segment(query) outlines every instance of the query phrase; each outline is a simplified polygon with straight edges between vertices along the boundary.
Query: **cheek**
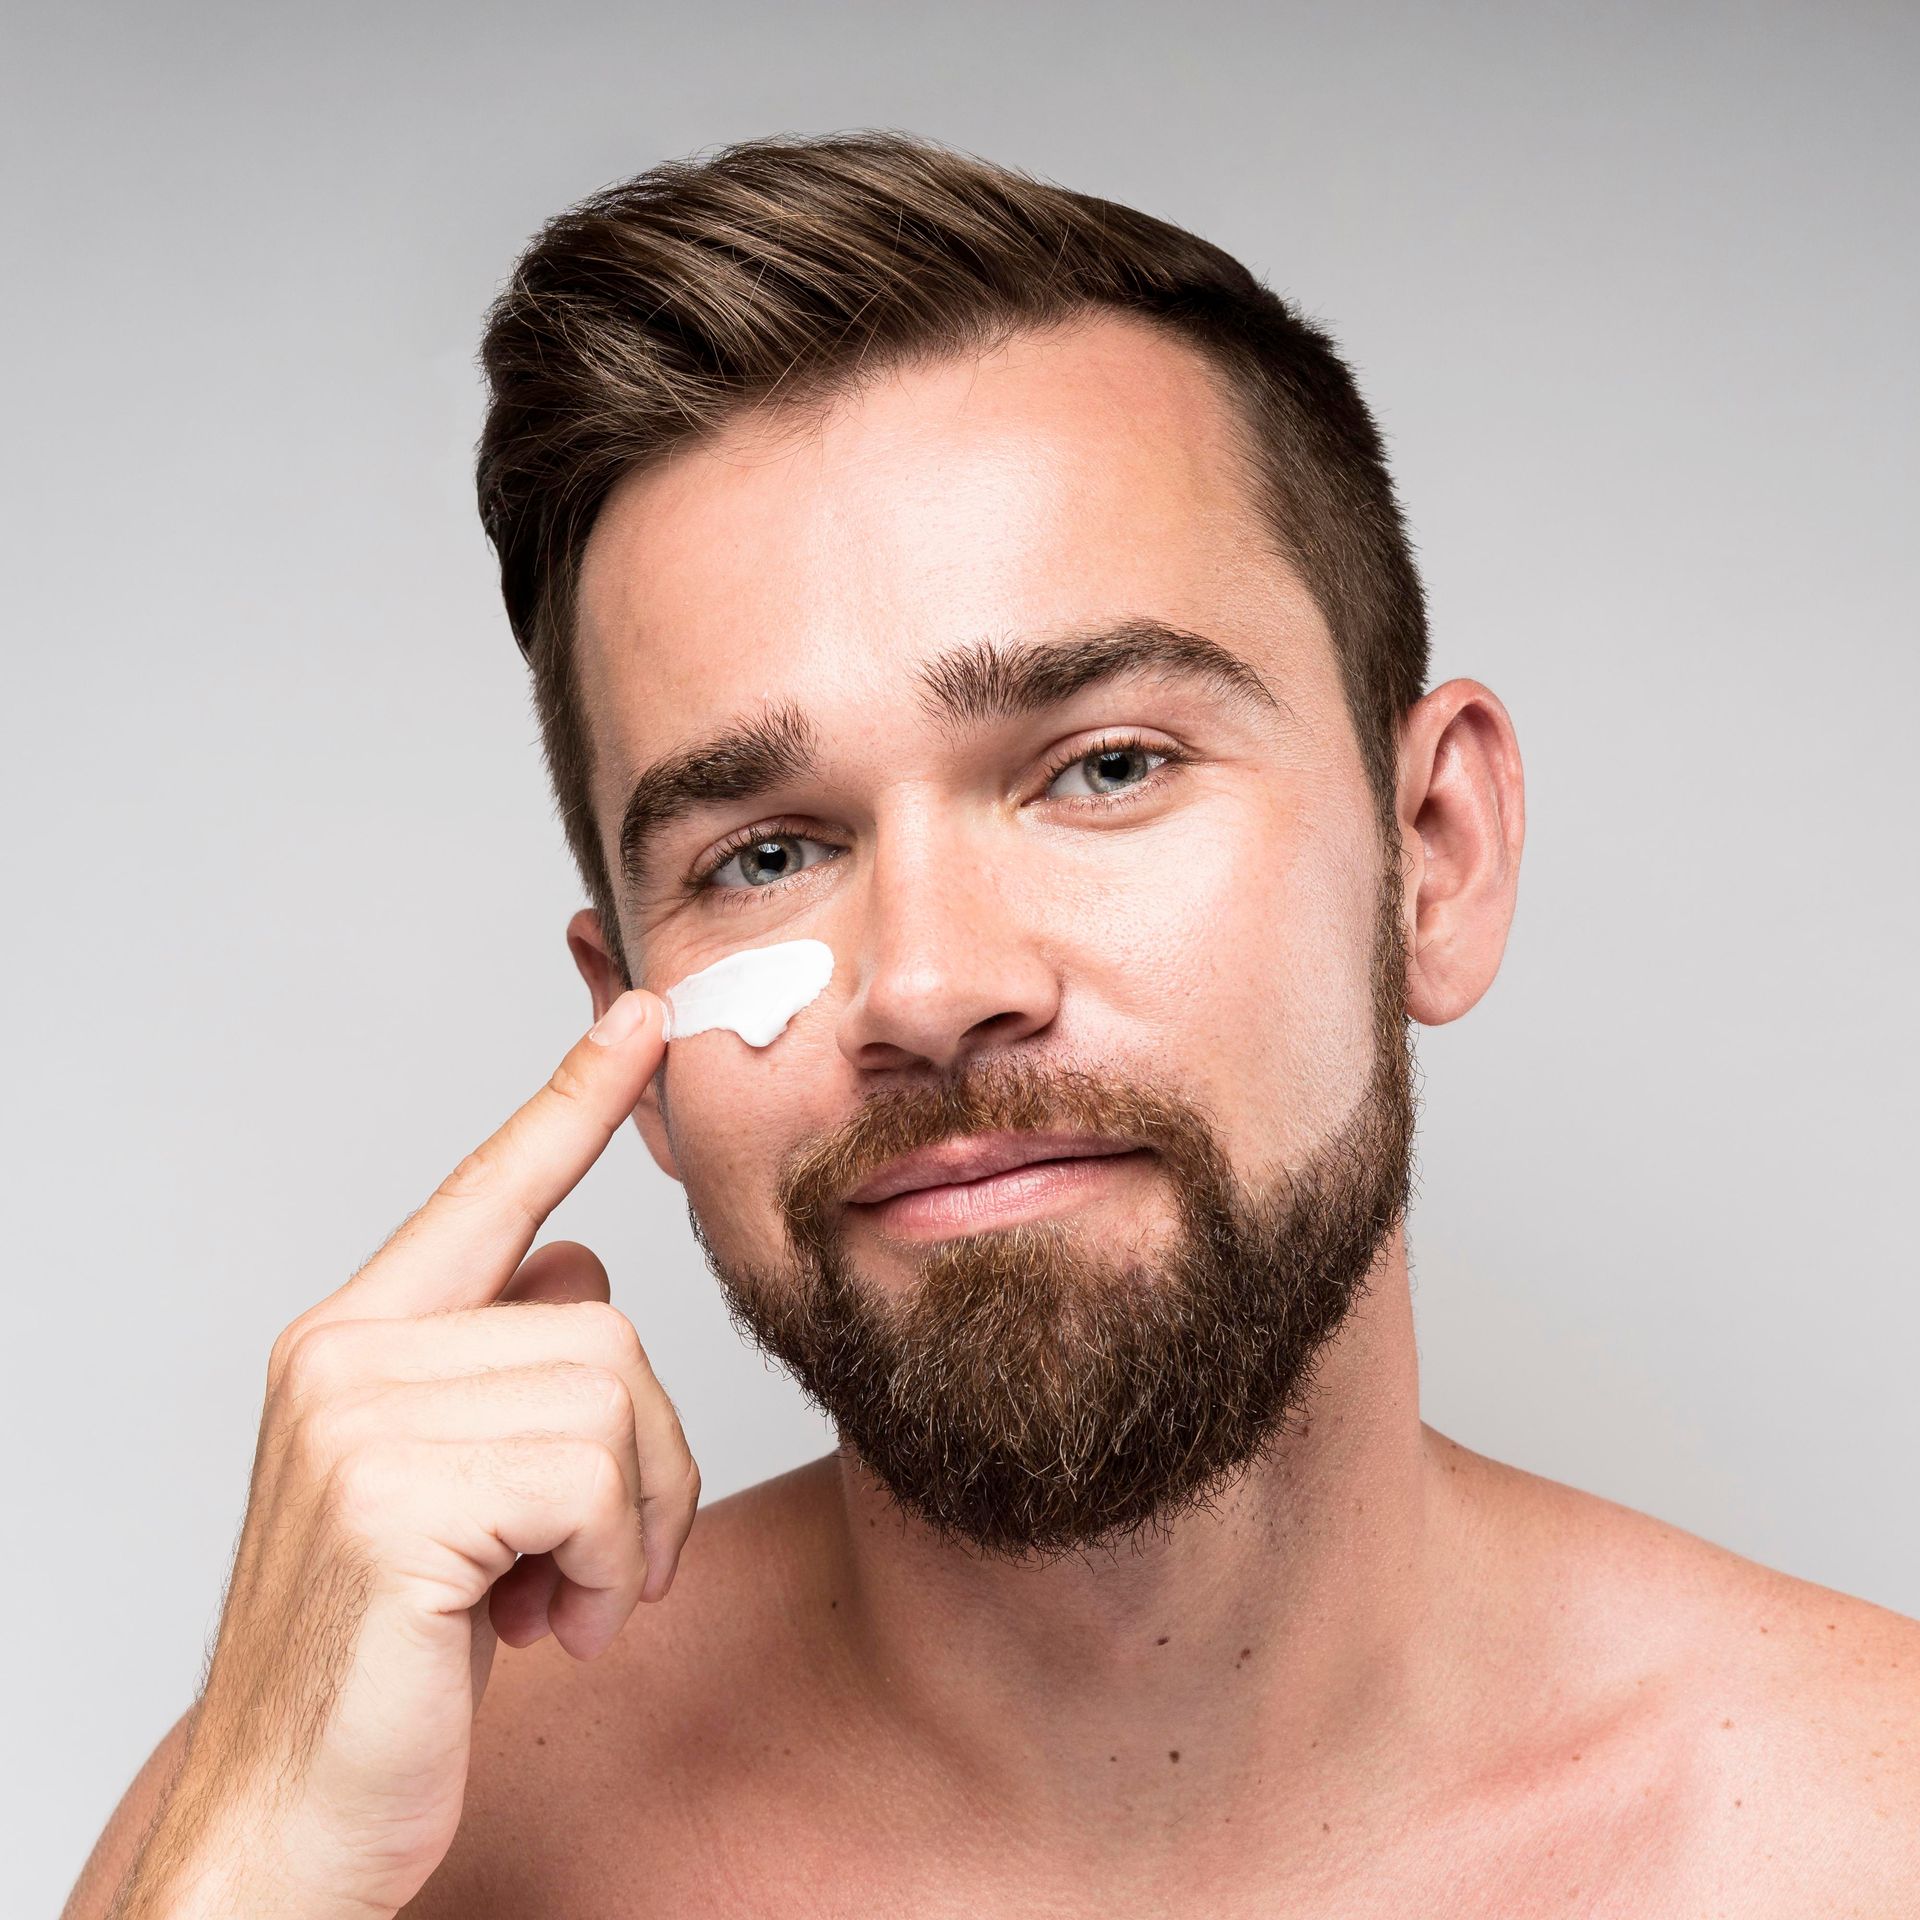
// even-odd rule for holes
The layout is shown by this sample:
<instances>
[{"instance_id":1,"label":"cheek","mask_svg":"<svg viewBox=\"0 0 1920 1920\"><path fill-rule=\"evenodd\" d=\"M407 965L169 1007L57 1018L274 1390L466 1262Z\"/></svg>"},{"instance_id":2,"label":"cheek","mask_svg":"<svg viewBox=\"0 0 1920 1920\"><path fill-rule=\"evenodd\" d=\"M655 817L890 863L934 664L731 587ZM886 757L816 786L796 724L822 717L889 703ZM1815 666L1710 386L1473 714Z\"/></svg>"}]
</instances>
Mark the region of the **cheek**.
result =
<instances>
[{"instance_id":1,"label":"cheek","mask_svg":"<svg viewBox=\"0 0 1920 1920\"><path fill-rule=\"evenodd\" d=\"M1065 960L1100 1011L1089 1016L1142 1036L1173 1079L1211 1107L1229 1140L1245 1143L1249 1161L1312 1145L1348 1114L1372 1066L1371 950L1376 894L1370 854L1344 825L1323 833L1308 812L1282 795L1253 795L1109 847L1097 870L1081 873L1064 897L1069 911L1057 921Z\"/></svg>"},{"instance_id":2,"label":"cheek","mask_svg":"<svg viewBox=\"0 0 1920 1920\"><path fill-rule=\"evenodd\" d=\"M783 1266L788 1256L783 1231L770 1203L771 1171L795 1141L815 1134L823 1123L815 1111L821 1079L808 1008L769 1049L757 1051L726 1031L694 1035L669 1047L664 1104L668 1133L688 1203L723 1262ZM675 1045L686 1049L676 1060Z\"/></svg>"}]
</instances>

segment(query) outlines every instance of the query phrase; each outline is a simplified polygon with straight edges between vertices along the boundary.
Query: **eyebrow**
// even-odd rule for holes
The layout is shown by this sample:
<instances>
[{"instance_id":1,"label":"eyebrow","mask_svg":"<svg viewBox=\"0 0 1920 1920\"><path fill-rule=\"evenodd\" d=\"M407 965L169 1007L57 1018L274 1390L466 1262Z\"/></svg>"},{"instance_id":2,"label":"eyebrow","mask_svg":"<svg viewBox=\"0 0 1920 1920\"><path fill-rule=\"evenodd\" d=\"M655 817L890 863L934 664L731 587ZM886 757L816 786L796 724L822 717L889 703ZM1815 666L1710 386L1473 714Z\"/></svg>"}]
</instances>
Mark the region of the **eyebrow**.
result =
<instances>
[{"instance_id":1,"label":"eyebrow","mask_svg":"<svg viewBox=\"0 0 1920 1920\"><path fill-rule=\"evenodd\" d=\"M1240 705L1270 711L1288 711L1252 665L1216 642L1155 620L1137 619L1099 630L1020 642L984 641L952 649L919 668L921 707L946 733L957 734L989 722L1040 713L1093 686L1127 675L1154 672L1200 684ZM618 844L619 865L630 889L642 884L653 846L668 826L703 808L756 797L814 775L819 764L817 731L803 710L787 702L673 752L650 765L634 782L622 815Z\"/></svg>"}]
</instances>

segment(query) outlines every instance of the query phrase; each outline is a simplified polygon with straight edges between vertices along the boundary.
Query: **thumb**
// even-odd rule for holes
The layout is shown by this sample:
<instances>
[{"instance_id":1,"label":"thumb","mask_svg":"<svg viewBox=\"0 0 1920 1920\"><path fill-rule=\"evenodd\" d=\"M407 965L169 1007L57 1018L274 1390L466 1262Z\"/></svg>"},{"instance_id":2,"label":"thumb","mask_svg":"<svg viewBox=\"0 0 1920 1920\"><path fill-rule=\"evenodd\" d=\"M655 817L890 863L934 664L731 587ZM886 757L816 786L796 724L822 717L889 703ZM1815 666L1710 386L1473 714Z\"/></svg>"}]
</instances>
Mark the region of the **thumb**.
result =
<instances>
[{"instance_id":1,"label":"thumb","mask_svg":"<svg viewBox=\"0 0 1920 1920\"><path fill-rule=\"evenodd\" d=\"M592 1250L577 1241L557 1240L535 1249L520 1264L498 1299L502 1302L569 1303L591 1299L610 1302L611 1292L608 1271Z\"/></svg>"}]
</instances>

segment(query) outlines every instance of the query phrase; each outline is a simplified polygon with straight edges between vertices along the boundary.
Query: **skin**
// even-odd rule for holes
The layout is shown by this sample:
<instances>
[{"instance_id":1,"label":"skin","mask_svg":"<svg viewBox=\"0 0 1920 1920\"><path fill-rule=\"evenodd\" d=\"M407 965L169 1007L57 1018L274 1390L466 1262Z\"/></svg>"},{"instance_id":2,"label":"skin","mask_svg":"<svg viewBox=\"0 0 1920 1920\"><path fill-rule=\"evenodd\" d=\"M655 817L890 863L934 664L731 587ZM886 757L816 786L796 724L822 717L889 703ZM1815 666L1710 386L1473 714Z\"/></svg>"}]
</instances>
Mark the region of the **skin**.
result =
<instances>
[{"instance_id":1,"label":"skin","mask_svg":"<svg viewBox=\"0 0 1920 1920\"><path fill-rule=\"evenodd\" d=\"M1021 1568L940 1547L840 1453L700 1509L666 1599L640 1608L600 1660L570 1659L525 1592L480 1710L460 1831L408 1915L789 1913L1803 1916L1900 1912L1920 1870L1920 1625L1771 1571L1641 1515L1474 1455L1421 1423L1404 1235L1396 1232L1320 1368L1302 1431L1216 1505L1120 1555ZM686 1190L720 1259L778 1262L774 1166L876 1091L997 1047L1142 1065L1208 1107L1238 1173L1254 1181L1339 1127L1369 1066L1366 961L1381 847L1325 624L1299 581L1264 543L1205 365L1163 337L1115 317L889 376L816 422L753 422L615 490L582 568L581 669L598 751L596 814L610 845L629 782L658 755L772 699L806 707L823 741L822 775L790 792L682 821L620 919L637 984L660 990L737 946L817 936L839 957L829 988L764 1052L717 1033L675 1043L632 1115L651 1157ZM1426 1025L1458 1019L1493 983L1514 911L1524 827L1523 770L1510 716L1487 686L1454 678L1408 710L1397 757L1410 1015ZM1263 719L1171 679L1108 684L1045 714L956 736L914 699L914 668L946 648L1150 615L1211 637L1254 665L1285 706ZM1125 728L1178 741L1194 758L1139 804L1103 816L1048 782L1047 769ZM756 896L718 903L675 887L733 829L773 823L847 850ZM1149 1247L1173 1217L1150 1161L1078 1190L1062 1219ZM598 1016L622 987L591 914L567 930ZM910 1250L856 1223L858 1269L878 1289L912 1285Z\"/></svg>"},{"instance_id":2,"label":"skin","mask_svg":"<svg viewBox=\"0 0 1920 1920\"><path fill-rule=\"evenodd\" d=\"M599 751L598 818L610 824L638 767L769 694L804 705L830 750L825 783L689 824L661 852L676 878L733 830L790 815L853 852L753 898L698 904L660 888L625 902L621 931L640 983L662 987L735 945L815 935L841 956L833 987L767 1056L709 1037L674 1055L635 1119L659 1167L683 1182L720 1257L779 1257L768 1170L782 1151L840 1120L865 1091L996 1045L1146 1062L1210 1106L1237 1169L1251 1179L1328 1134L1350 1108L1368 1062L1364 960L1379 842L1327 630L1302 583L1266 546L1207 369L1179 347L1117 318L884 381L808 435L743 433L623 485L601 518L584 569L583 675ZM1768 1787L1748 1715L1833 1726L1843 1691L1865 1717L1832 1796L1855 1858L1809 1882L1830 1895L1913 1806L1914 1626L1766 1574L1657 1524L1471 1457L1420 1423L1404 1241L1399 1234L1330 1358L1307 1439L1153 1551L1034 1572L933 1548L846 1459L829 1459L742 1503L790 1513L812 1679L781 1689L833 1724L836 1789L766 1788L788 1815L771 1857L928 1896L964 1806L995 1839L989 1861L965 1847L955 1867L1020 1909L1042 1888L1066 1910L1252 1910L1282 1891L1368 1912L1466 1875L1461 1911L1519 1896L1574 1912L1603 1885L1689 1913L1703 1896L1769 1912L1819 1823ZM1399 759L1411 1016L1432 1025L1462 1016L1493 983L1513 916L1524 827L1522 764L1510 716L1484 684L1452 679L1410 709ZM1253 663L1289 710L1264 725L1184 687L1101 688L1044 717L955 743L913 699L913 667L947 647L1145 613L1211 636ZM1119 828L1079 819L1039 781L1049 752L1124 726L1169 733L1199 759ZM1089 1235L1168 1217L1151 1171L1078 1204ZM618 990L589 914L569 934L598 1009ZM1845 1633L1867 1669L1780 1671L1774 1635L1819 1657ZM898 1830L849 1847L830 1807L901 1805ZM901 1253L871 1233L854 1244L874 1285L909 1284ZM736 1763L758 1780L768 1767L742 1738ZM1693 1662L1752 1674L1705 1682Z\"/></svg>"}]
</instances>

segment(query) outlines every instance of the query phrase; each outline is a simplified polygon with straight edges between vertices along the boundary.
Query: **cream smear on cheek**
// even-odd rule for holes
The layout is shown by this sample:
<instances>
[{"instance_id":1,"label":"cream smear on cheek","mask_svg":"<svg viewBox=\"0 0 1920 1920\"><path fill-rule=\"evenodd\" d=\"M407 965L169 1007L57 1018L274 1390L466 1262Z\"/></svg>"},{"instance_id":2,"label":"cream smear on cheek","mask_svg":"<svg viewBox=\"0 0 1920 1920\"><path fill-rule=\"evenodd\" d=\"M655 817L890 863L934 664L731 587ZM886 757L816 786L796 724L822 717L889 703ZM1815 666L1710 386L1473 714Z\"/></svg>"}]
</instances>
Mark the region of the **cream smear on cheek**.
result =
<instances>
[{"instance_id":1,"label":"cream smear on cheek","mask_svg":"<svg viewBox=\"0 0 1920 1920\"><path fill-rule=\"evenodd\" d=\"M820 940L804 939L737 951L683 978L663 995L667 1008L663 1035L668 1042L713 1028L728 1028L757 1049L768 1045L783 1032L790 1020L824 990L835 968L832 950Z\"/></svg>"}]
</instances>

